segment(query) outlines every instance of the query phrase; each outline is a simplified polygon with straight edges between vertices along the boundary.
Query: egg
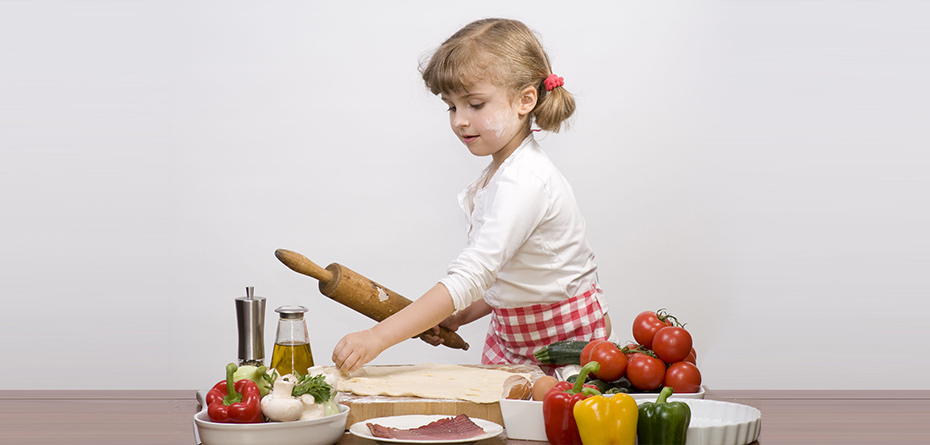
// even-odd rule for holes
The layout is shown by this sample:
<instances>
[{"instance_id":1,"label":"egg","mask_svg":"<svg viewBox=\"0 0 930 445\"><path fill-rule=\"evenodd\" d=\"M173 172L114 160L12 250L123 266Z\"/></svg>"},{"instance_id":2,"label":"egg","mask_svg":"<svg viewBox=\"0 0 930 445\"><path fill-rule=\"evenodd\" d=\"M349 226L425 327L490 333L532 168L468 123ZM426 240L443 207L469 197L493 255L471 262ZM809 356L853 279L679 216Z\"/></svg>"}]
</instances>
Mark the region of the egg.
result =
<instances>
[{"instance_id":1,"label":"egg","mask_svg":"<svg viewBox=\"0 0 930 445\"><path fill-rule=\"evenodd\" d=\"M534 382L532 390L532 399L536 401L542 401L548 391L559 382L555 377L546 375L539 378Z\"/></svg>"},{"instance_id":2,"label":"egg","mask_svg":"<svg viewBox=\"0 0 930 445\"><path fill-rule=\"evenodd\" d=\"M514 375L509 377L508 377L504 383L504 387L502 395L502 398L509 399L522 400L530 398L531 394L531 383L527 378L520 375Z\"/></svg>"}]
</instances>

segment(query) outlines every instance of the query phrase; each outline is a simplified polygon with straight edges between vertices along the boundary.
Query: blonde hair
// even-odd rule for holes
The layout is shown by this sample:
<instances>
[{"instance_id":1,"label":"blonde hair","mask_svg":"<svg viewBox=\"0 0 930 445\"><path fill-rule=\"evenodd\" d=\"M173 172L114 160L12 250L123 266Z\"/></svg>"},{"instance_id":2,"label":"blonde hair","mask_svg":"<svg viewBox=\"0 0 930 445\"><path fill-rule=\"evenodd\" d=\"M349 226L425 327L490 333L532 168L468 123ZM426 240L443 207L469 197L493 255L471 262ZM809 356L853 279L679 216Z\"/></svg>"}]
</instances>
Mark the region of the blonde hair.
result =
<instances>
[{"instance_id":1,"label":"blonde hair","mask_svg":"<svg viewBox=\"0 0 930 445\"><path fill-rule=\"evenodd\" d=\"M552 72L548 56L534 33L522 22L508 19L490 18L471 22L447 39L419 69L428 89L434 94L438 94L464 90L477 81L485 79L510 92L514 97L527 87L535 87L537 92L537 104L531 113L537 126L544 130L558 132L563 122L573 114L575 107L574 97L563 87L558 87L546 92L544 81Z\"/></svg>"}]
</instances>

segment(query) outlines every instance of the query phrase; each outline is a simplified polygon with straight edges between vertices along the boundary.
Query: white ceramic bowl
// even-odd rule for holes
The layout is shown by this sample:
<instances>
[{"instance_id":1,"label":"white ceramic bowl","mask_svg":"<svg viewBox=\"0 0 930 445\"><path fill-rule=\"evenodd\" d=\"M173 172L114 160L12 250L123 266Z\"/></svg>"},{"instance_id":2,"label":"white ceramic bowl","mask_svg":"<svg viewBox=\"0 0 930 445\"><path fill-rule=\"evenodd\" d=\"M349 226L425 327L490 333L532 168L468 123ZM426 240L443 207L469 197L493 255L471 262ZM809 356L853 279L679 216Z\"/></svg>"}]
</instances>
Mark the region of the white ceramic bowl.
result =
<instances>
[{"instance_id":1,"label":"white ceramic bowl","mask_svg":"<svg viewBox=\"0 0 930 445\"><path fill-rule=\"evenodd\" d=\"M202 445L241 445L264 444L287 445L330 445L339 441L344 434L349 410L348 406L339 404L340 414L309 420L286 422L271 422L250 424L217 423L209 420L206 408L194 415L194 423L195 435Z\"/></svg>"},{"instance_id":2,"label":"white ceramic bowl","mask_svg":"<svg viewBox=\"0 0 930 445\"><path fill-rule=\"evenodd\" d=\"M547 440L543 418L541 401L504 399L500 399L500 407L507 438L512 439L538 441L545 441Z\"/></svg>"},{"instance_id":3,"label":"white ceramic bowl","mask_svg":"<svg viewBox=\"0 0 930 445\"><path fill-rule=\"evenodd\" d=\"M749 444L757 440L761 432L761 412L756 408L746 405L720 401L696 399L683 399L682 401L688 404L692 412L690 424L687 435L687 444L692 445L744 445ZM640 403L645 401L636 401Z\"/></svg>"}]
</instances>

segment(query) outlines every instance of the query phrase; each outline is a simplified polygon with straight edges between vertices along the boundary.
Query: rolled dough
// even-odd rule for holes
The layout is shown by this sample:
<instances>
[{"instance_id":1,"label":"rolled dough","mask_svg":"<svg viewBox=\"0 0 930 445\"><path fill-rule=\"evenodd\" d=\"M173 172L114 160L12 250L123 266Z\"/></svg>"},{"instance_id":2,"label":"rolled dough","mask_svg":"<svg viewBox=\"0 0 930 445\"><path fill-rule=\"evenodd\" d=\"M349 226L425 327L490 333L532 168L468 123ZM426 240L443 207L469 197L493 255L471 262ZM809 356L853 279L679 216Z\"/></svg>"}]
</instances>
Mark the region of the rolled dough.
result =
<instances>
[{"instance_id":1,"label":"rolled dough","mask_svg":"<svg viewBox=\"0 0 930 445\"><path fill-rule=\"evenodd\" d=\"M337 390L365 396L376 395L403 397L407 396L436 399L453 399L464 400L476 403L497 403L501 397L505 380L512 375L521 375L532 381L532 375L528 373L517 373L500 370L466 366L424 363L415 365L364 367L350 376L340 379L336 386Z\"/></svg>"}]
</instances>

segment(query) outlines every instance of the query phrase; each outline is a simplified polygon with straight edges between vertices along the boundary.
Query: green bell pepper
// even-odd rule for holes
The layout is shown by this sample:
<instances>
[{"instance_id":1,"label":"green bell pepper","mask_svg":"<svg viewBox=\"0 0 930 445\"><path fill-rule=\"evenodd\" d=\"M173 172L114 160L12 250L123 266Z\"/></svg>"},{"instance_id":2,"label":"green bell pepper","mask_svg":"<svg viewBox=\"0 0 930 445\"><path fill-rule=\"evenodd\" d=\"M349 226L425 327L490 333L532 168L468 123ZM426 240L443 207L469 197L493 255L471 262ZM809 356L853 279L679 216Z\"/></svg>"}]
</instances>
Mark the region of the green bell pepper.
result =
<instances>
[{"instance_id":1,"label":"green bell pepper","mask_svg":"<svg viewBox=\"0 0 930 445\"><path fill-rule=\"evenodd\" d=\"M667 398L673 393L673 388L666 386L661 391L655 403L651 402L642 403L638 409L639 413L637 425L638 443L642 445L685 445L687 437L687 431L690 423L691 413L689 405L682 401L667 402Z\"/></svg>"}]
</instances>

